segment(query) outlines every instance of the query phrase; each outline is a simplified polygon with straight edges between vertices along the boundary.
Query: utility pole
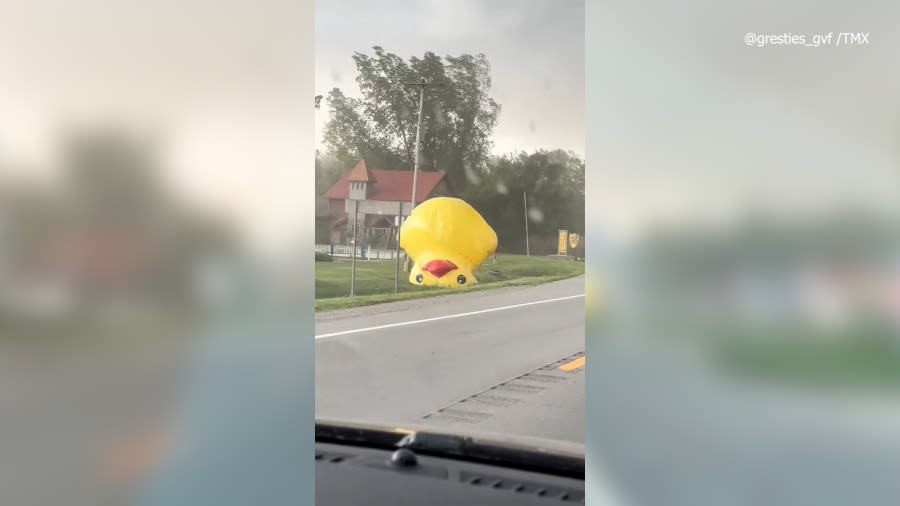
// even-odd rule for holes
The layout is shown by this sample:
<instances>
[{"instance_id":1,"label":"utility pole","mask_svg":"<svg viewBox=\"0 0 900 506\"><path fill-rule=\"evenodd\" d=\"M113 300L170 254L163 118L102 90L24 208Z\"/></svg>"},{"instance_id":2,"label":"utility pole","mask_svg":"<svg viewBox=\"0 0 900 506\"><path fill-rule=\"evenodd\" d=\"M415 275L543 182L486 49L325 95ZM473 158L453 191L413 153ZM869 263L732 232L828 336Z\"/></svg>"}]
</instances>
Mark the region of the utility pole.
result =
<instances>
[{"instance_id":1,"label":"utility pole","mask_svg":"<svg viewBox=\"0 0 900 506\"><path fill-rule=\"evenodd\" d=\"M525 210L524 214L525 222L526 244L526 256L530 256L530 246L528 226L528 218L527 197L527 193L523 191L524 210Z\"/></svg>"},{"instance_id":2,"label":"utility pole","mask_svg":"<svg viewBox=\"0 0 900 506\"><path fill-rule=\"evenodd\" d=\"M412 189L410 213L411 214L416 205L417 178L420 167L420 155L421 133L423 117L424 95L425 88L428 86L439 87L443 87L443 84L429 84L425 78L421 78L419 82L411 82L403 83L407 86L415 86L419 87L419 99L418 116L416 132ZM409 257L407 256L406 266L408 270Z\"/></svg>"},{"instance_id":3,"label":"utility pole","mask_svg":"<svg viewBox=\"0 0 900 506\"><path fill-rule=\"evenodd\" d=\"M397 227L396 244L395 272L394 289L394 293L398 293L398 284L400 268L400 227L402 224L402 201L398 203Z\"/></svg>"},{"instance_id":4,"label":"utility pole","mask_svg":"<svg viewBox=\"0 0 900 506\"><path fill-rule=\"evenodd\" d=\"M426 79L422 78L420 88L420 92L418 114L416 133L414 160L414 165L412 189L411 204L411 213L416 204L417 177L420 165L421 126L422 128L424 98L425 80Z\"/></svg>"},{"instance_id":5,"label":"utility pole","mask_svg":"<svg viewBox=\"0 0 900 506\"><path fill-rule=\"evenodd\" d=\"M415 207L416 202L417 175L420 168L420 158L421 132L423 119L424 93L426 87L443 87L443 84L428 83L425 78L421 78L419 82L407 82L402 84L409 86L414 86L419 87L419 101L414 158L414 165L413 184L411 200L411 210Z\"/></svg>"},{"instance_id":6,"label":"utility pole","mask_svg":"<svg viewBox=\"0 0 900 506\"><path fill-rule=\"evenodd\" d=\"M356 263L357 238L358 222L359 213L358 212L358 202L360 201L354 199L353 233L353 238L351 248L351 278L350 295L352 298L355 294L355 285Z\"/></svg>"}]
</instances>

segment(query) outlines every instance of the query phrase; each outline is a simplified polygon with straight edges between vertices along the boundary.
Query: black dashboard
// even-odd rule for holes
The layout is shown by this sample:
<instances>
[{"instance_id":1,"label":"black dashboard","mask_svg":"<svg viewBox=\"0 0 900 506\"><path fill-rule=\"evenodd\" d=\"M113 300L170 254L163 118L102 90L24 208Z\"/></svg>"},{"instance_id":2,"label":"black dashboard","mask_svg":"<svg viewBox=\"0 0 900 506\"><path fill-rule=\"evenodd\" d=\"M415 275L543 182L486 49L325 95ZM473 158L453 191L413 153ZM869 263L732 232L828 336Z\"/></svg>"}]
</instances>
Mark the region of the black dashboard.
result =
<instances>
[{"instance_id":1,"label":"black dashboard","mask_svg":"<svg viewBox=\"0 0 900 506\"><path fill-rule=\"evenodd\" d=\"M379 505L392 506L415 505L500 505L525 505L584 504L584 483L582 479L424 454L405 448L378 448L317 442L316 447L316 506Z\"/></svg>"}]
</instances>

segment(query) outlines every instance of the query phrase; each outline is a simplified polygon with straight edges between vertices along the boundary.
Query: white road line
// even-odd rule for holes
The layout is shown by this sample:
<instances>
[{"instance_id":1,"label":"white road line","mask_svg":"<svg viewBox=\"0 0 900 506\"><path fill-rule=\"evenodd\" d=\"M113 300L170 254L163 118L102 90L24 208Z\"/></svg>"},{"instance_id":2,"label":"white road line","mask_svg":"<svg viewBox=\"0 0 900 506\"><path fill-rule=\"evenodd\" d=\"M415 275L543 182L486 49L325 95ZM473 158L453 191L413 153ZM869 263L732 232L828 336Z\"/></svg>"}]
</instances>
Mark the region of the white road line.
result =
<instances>
[{"instance_id":1,"label":"white road line","mask_svg":"<svg viewBox=\"0 0 900 506\"><path fill-rule=\"evenodd\" d=\"M542 300L512 305L455 314L441 316L418 320L395 323L363 328L316 335L315 339L325 338L358 333L362 333L381 329L412 325L416 324L455 318L500 311L541 304L556 302L578 298L583 298L584 294L575 295Z\"/></svg>"}]
</instances>

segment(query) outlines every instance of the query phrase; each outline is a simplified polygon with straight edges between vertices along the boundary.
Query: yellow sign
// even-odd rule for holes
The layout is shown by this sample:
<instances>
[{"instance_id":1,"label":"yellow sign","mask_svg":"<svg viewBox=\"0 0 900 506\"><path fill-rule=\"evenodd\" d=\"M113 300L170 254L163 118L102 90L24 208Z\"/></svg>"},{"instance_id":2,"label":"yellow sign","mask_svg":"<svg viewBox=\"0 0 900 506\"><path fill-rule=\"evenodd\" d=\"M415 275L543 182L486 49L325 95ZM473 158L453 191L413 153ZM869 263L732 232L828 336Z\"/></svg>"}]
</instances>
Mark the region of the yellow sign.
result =
<instances>
[{"instance_id":1,"label":"yellow sign","mask_svg":"<svg viewBox=\"0 0 900 506\"><path fill-rule=\"evenodd\" d=\"M566 255L568 250L567 246L568 232L567 230L559 230L558 255Z\"/></svg>"},{"instance_id":2,"label":"yellow sign","mask_svg":"<svg viewBox=\"0 0 900 506\"><path fill-rule=\"evenodd\" d=\"M568 235L569 241L569 245L572 249L576 249L578 245L580 237L577 233L571 233Z\"/></svg>"}]
</instances>

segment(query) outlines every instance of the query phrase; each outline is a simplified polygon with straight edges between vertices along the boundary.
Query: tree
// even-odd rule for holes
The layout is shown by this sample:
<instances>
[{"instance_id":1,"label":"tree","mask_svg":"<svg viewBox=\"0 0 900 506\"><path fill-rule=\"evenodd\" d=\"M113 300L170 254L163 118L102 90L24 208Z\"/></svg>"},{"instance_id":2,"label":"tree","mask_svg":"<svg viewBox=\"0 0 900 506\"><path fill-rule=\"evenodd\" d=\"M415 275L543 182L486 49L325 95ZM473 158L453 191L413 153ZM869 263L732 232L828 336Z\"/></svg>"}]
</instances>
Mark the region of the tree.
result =
<instances>
[{"instance_id":1,"label":"tree","mask_svg":"<svg viewBox=\"0 0 900 506\"><path fill-rule=\"evenodd\" d=\"M468 189L463 196L479 211L497 232L500 244L498 249L510 252L525 252L525 235L524 226L525 212L523 193L527 193L529 213L529 232L531 237L532 251L555 252L556 234L559 228L584 233L584 162L573 153L560 150L513 154L494 159L480 181Z\"/></svg>"},{"instance_id":2,"label":"tree","mask_svg":"<svg viewBox=\"0 0 900 506\"><path fill-rule=\"evenodd\" d=\"M212 255L238 252L240 246L236 233L219 217L195 210L171 191L160 176L160 166L151 143L126 131L101 129L78 132L69 136L64 145L64 175L66 185L63 194L72 219L66 225L75 233L98 233L137 241L146 258L143 287L164 300L175 302L189 294L191 274L197 263Z\"/></svg>"},{"instance_id":3,"label":"tree","mask_svg":"<svg viewBox=\"0 0 900 506\"><path fill-rule=\"evenodd\" d=\"M57 258L66 258L64 270L77 271L75 276L88 278L96 275L96 265L109 265L108 257L116 259L111 263L139 265L130 276L143 293L167 304L180 304L189 293L191 274L198 262L213 255L240 253L240 242L236 232L219 218L197 210L171 193L159 176L159 168L151 146L141 139L119 130L101 129L68 133L62 145L62 183L59 187L17 186L8 205L15 249L11 252L17 268L49 269L53 276L60 267Z\"/></svg>"},{"instance_id":4,"label":"tree","mask_svg":"<svg viewBox=\"0 0 900 506\"><path fill-rule=\"evenodd\" d=\"M159 213L170 207L170 203L158 177L155 157L150 143L126 131L103 128L68 132L62 143L64 187L64 195L73 226L90 226L111 225L134 228L149 227Z\"/></svg>"},{"instance_id":5,"label":"tree","mask_svg":"<svg viewBox=\"0 0 900 506\"><path fill-rule=\"evenodd\" d=\"M47 239L64 229L67 213L57 194L33 183L13 181L5 186L3 207L0 218L3 222L5 235L0 240L5 239L5 259L14 269L23 268L30 261L39 255L40 249Z\"/></svg>"},{"instance_id":6,"label":"tree","mask_svg":"<svg viewBox=\"0 0 900 506\"><path fill-rule=\"evenodd\" d=\"M348 168L347 164L337 157L330 155L320 155L317 153L315 160L315 183L316 195L319 196L323 194L334 185Z\"/></svg>"},{"instance_id":7,"label":"tree","mask_svg":"<svg viewBox=\"0 0 900 506\"><path fill-rule=\"evenodd\" d=\"M358 73L356 81L362 94L360 99L348 97L337 87L328 94L331 116L324 130L324 141L332 155L348 167L362 157L372 165L386 168L401 167L412 168L414 164L419 88L403 84L424 79L429 83L441 86L427 88L424 98L420 162L423 170L444 170L453 186L461 191L467 187L472 177L485 169L492 145L490 139L501 107L489 96L491 85L489 64L484 54L440 57L428 51L422 59L413 56L408 61L375 45L373 55L356 52L353 57Z\"/></svg>"}]
</instances>

